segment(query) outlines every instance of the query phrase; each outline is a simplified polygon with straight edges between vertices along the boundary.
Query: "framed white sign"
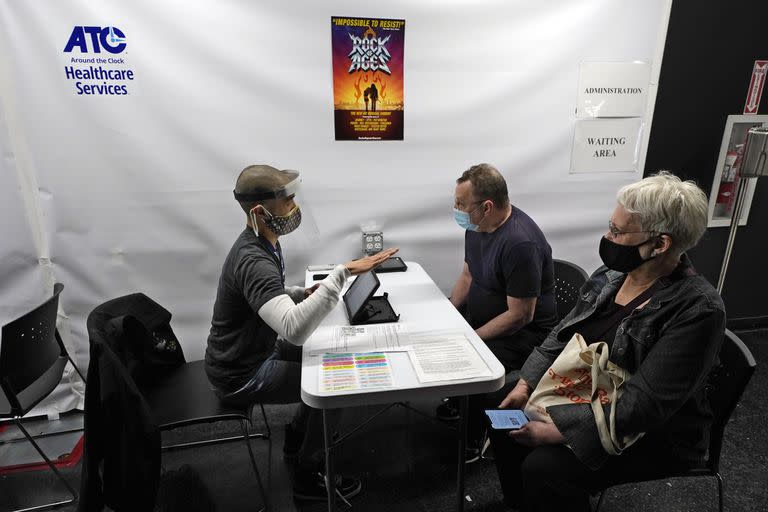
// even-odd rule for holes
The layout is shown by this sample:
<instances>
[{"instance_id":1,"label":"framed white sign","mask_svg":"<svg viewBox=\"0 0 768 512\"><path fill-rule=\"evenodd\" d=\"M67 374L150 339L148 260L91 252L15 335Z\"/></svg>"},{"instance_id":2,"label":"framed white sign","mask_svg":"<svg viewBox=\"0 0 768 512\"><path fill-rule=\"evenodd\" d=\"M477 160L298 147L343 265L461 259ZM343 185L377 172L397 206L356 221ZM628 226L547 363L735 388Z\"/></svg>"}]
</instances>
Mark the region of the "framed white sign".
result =
<instances>
[{"instance_id":1,"label":"framed white sign","mask_svg":"<svg viewBox=\"0 0 768 512\"><path fill-rule=\"evenodd\" d=\"M575 125L571 159L570 173L615 172L628 172L637 171L639 151L643 122L641 118L630 118L626 119L610 119L578 120Z\"/></svg>"},{"instance_id":2,"label":"framed white sign","mask_svg":"<svg viewBox=\"0 0 768 512\"><path fill-rule=\"evenodd\" d=\"M579 69L578 93L576 114L578 118L600 117L640 117L645 114L650 73L650 65L646 62L635 61L631 62L581 62Z\"/></svg>"}]
</instances>

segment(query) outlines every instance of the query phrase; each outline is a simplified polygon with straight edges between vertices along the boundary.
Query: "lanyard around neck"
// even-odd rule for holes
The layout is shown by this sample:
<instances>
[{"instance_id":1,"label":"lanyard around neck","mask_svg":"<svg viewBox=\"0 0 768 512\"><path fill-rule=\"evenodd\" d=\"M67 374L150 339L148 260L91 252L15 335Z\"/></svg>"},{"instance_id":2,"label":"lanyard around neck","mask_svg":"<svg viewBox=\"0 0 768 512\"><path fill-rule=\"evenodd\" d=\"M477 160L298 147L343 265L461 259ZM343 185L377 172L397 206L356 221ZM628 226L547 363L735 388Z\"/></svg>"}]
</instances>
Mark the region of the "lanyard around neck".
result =
<instances>
[{"instance_id":1,"label":"lanyard around neck","mask_svg":"<svg viewBox=\"0 0 768 512\"><path fill-rule=\"evenodd\" d=\"M286 279L285 270L285 264L281 248L278 242L274 247L270 241L260 235L258 237L259 242L266 248L267 248L277 262L281 272L281 282L284 288Z\"/></svg>"}]
</instances>

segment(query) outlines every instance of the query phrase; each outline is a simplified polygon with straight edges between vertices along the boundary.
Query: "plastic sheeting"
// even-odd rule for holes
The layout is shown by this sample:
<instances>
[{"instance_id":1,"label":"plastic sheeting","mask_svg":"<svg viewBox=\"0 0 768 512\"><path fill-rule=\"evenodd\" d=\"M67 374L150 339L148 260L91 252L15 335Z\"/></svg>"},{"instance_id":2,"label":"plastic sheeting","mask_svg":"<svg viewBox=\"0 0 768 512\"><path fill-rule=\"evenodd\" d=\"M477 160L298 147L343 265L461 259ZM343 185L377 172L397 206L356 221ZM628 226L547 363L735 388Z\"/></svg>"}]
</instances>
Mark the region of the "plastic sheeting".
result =
<instances>
[{"instance_id":1,"label":"plastic sheeting","mask_svg":"<svg viewBox=\"0 0 768 512\"><path fill-rule=\"evenodd\" d=\"M598 264L597 245L610 215L618 187L639 178L639 173L568 175L579 62L583 60L646 60L658 67L666 29L667 1L625 2L594 0L527 2L490 1L392 2L365 9L357 2L224 1L102 2L44 1L0 3L0 149L0 206L4 219L0 226L0 319L4 322L45 298L54 280L64 282L60 325L79 363L87 364L86 316L99 302L140 290L173 311L173 324L190 361L203 356L219 272L226 252L246 221L231 193L237 173L249 163L265 163L300 170L320 234L316 239L293 234L282 239L290 283L301 283L306 264L340 262L359 256L361 226L383 230L387 246L400 246L403 259L419 261L447 294L461 269L463 234L454 223L451 211L455 178L473 163L491 162L507 177L512 202L534 218L546 234L557 258L572 260L591 272ZM409 26L405 47L405 140L401 142L334 142L329 18L333 15L405 18ZM62 52L75 26L117 27L125 34L126 50L120 55L135 74L128 95L79 95L64 70L70 57L95 56Z\"/></svg>"}]
</instances>

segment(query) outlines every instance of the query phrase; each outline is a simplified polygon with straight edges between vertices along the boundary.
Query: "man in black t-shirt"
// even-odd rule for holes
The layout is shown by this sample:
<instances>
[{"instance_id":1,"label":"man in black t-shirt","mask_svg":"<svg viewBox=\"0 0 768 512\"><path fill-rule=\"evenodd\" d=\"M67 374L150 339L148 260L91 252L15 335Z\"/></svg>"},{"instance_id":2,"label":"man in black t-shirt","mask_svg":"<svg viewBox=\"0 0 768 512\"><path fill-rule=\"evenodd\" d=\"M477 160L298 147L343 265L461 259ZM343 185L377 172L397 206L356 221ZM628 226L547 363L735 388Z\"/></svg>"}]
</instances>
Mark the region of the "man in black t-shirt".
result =
<instances>
[{"instance_id":1,"label":"man in black t-shirt","mask_svg":"<svg viewBox=\"0 0 768 512\"><path fill-rule=\"evenodd\" d=\"M556 323L556 310L553 265L550 246L541 230L530 217L510 203L505 179L497 169L488 164L478 164L465 171L456 181L454 215L457 222L465 231L465 259L462 272L453 288L450 300L458 308L465 311L466 319L504 366L507 372L520 368L535 346L539 345ZM473 431L482 433L482 413L482 400L473 397L470 401L470 445L473 440ZM449 402L438 408L438 416L444 419L457 418L454 404Z\"/></svg>"}]
</instances>

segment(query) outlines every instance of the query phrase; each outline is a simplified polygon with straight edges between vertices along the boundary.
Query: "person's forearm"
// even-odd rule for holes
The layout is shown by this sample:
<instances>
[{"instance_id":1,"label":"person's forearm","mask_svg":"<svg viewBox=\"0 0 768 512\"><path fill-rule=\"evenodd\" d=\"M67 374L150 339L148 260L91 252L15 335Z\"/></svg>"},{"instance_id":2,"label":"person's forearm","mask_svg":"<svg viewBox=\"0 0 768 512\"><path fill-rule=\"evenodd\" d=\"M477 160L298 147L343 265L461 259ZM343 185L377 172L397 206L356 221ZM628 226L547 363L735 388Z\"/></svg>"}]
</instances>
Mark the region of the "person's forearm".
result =
<instances>
[{"instance_id":1,"label":"person's forearm","mask_svg":"<svg viewBox=\"0 0 768 512\"><path fill-rule=\"evenodd\" d=\"M522 312L507 310L489 321L477 329L476 332L481 339L488 340L498 337L505 334L510 334L515 332L529 323L530 319L528 315Z\"/></svg>"},{"instance_id":2,"label":"person's forearm","mask_svg":"<svg viewBox=\"0 0 768 512\"><path fill-rule=\"evenodd\" d=\"M302 301L305 297L304 298L305 289L304 287L296 286L289 286L284 288L286 292L293 301L294 303L298 303Z\"/></svg>"},{"instance_id":3,"label":"person's forearm","mask_svg":"<svg viewBox=\"0 0 768 512\"><path fill-rule=\"evenodd\" d=\"M339 264L320 284L317 290L305 300L296 305L288 295L281 295L270 300L259 309L258 313L267 324L278 334L293 344L302 345L315 329L326 315L331 311L338 301L340 292L349 275L349 270Z\"/></svg>"},{"instance_id":4,"label":"person's forearm","mask_svg":"<svg viewBox=\"0 0 768 512\"><path fill-rule=\"evenodd\" d=\"M450 301L457 309L466 303L472 279L462 274L456 283L451 293Z\"/></svg>"}]
</instances>

